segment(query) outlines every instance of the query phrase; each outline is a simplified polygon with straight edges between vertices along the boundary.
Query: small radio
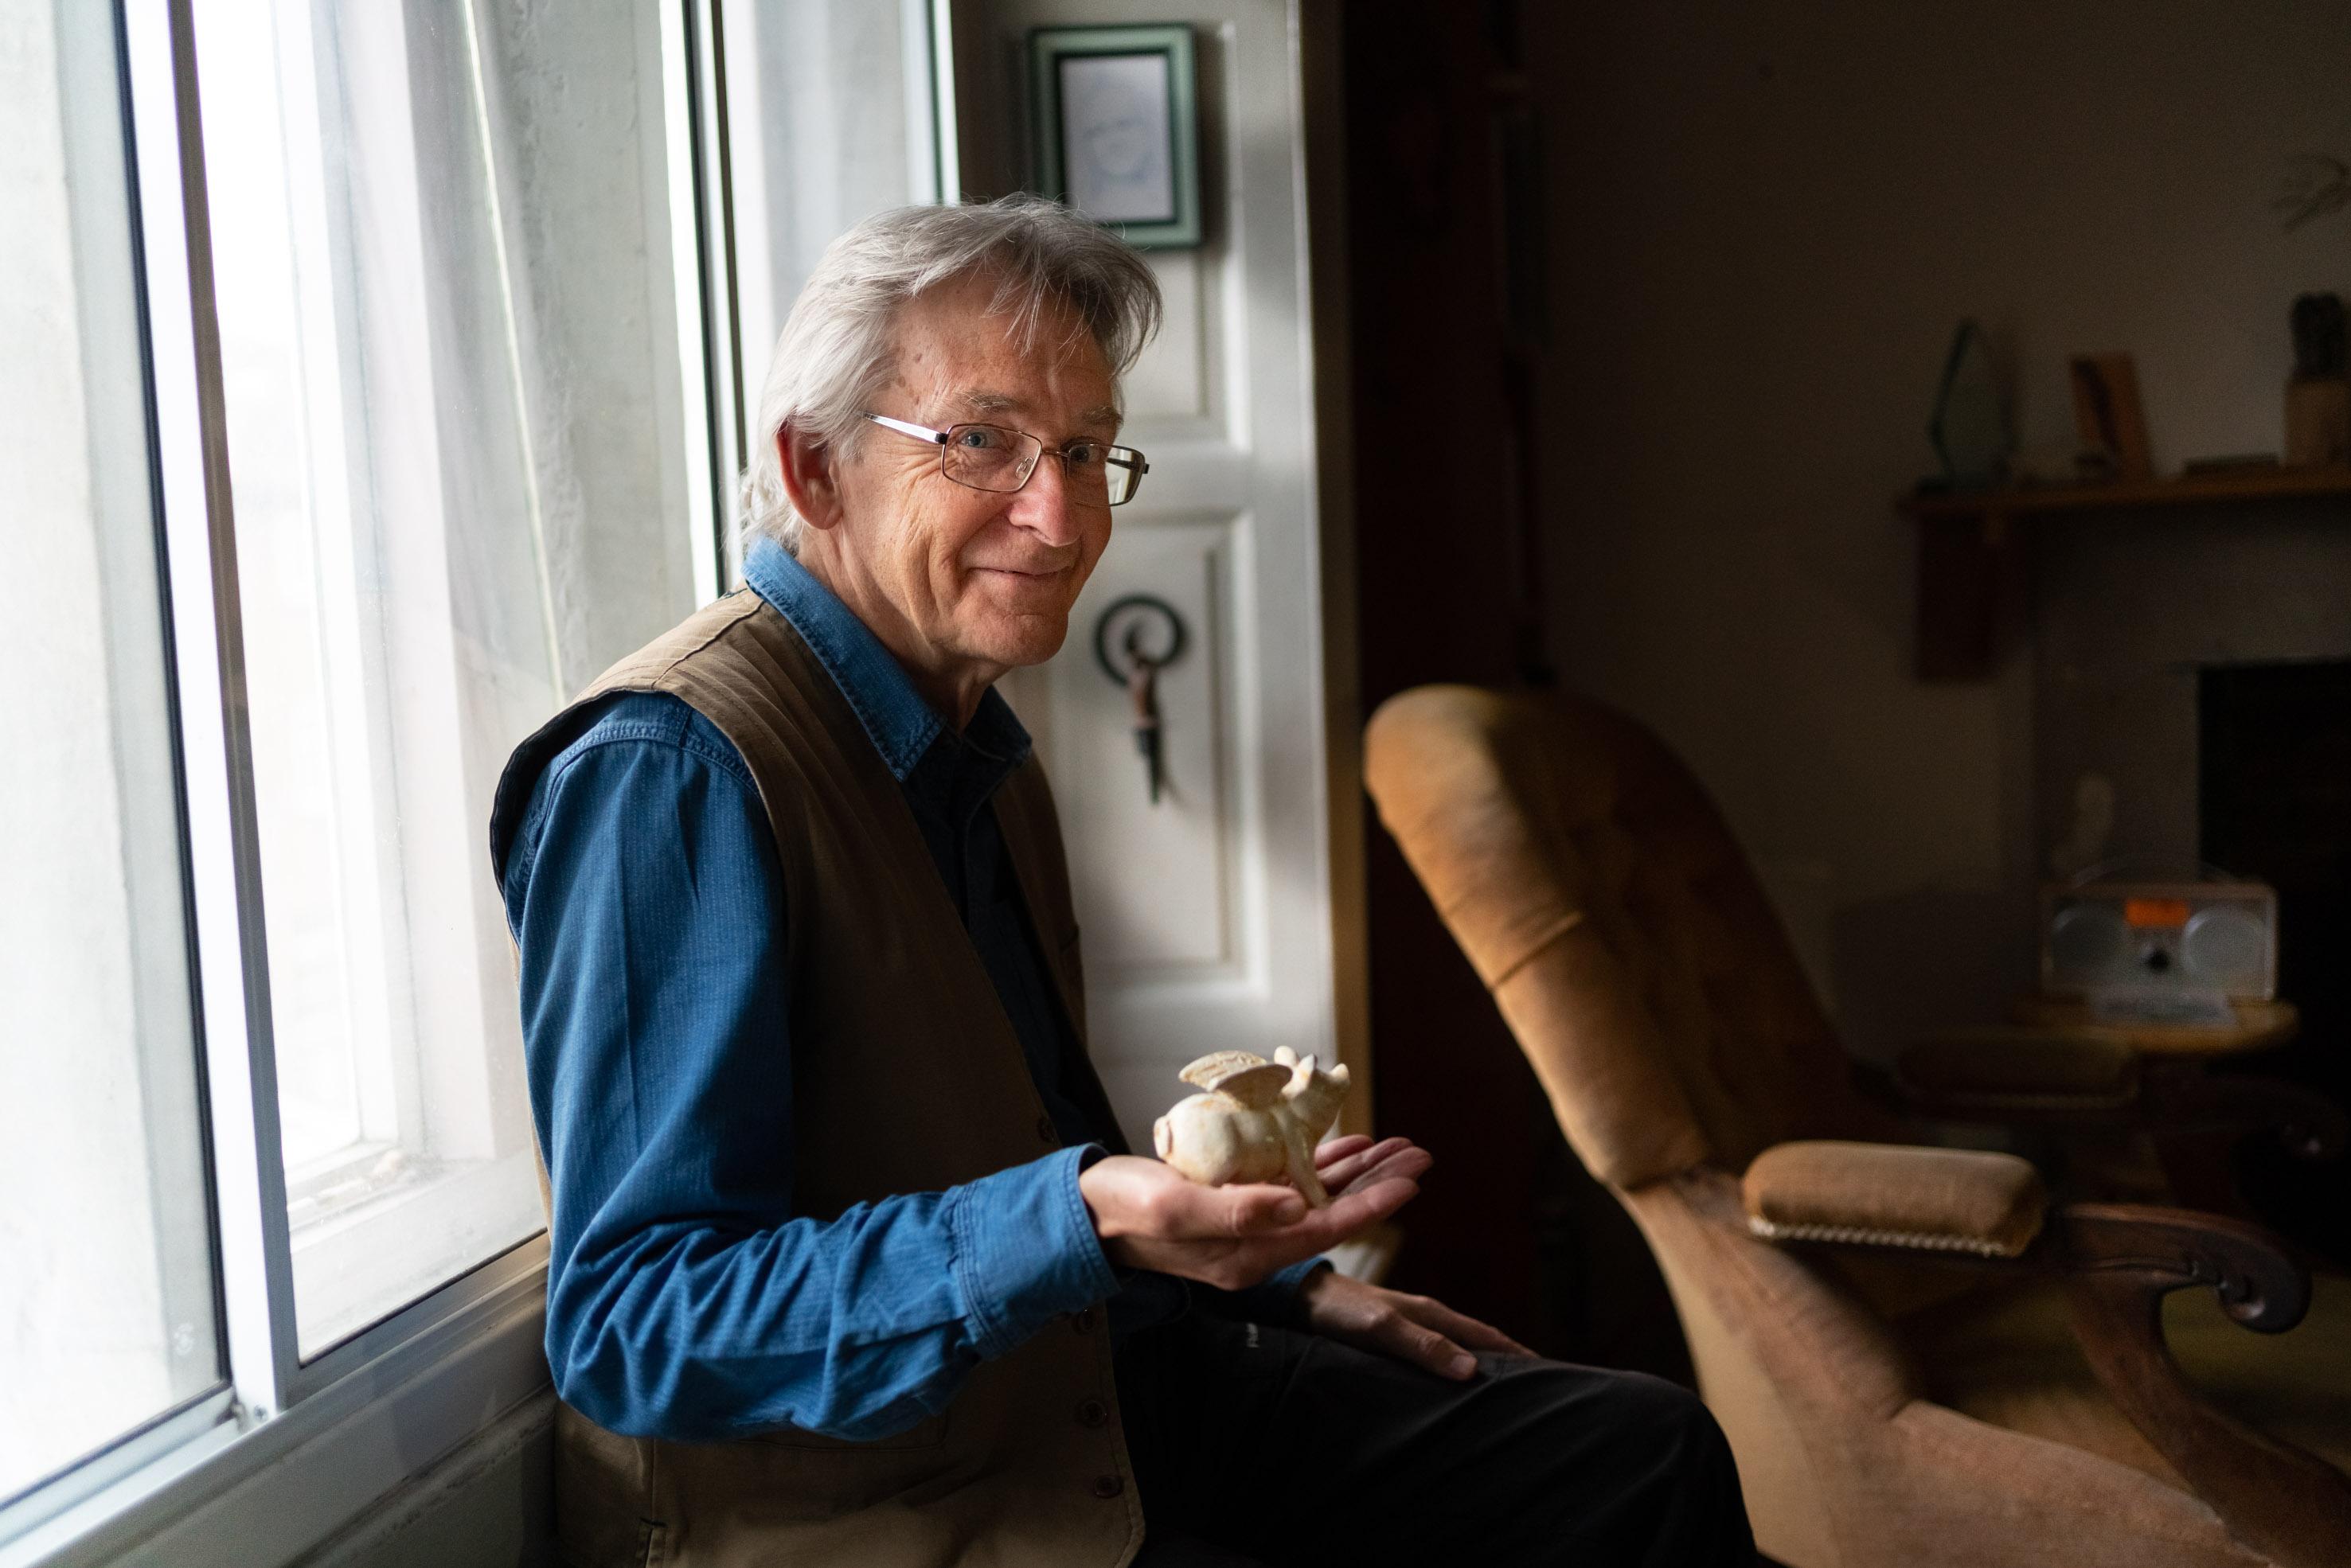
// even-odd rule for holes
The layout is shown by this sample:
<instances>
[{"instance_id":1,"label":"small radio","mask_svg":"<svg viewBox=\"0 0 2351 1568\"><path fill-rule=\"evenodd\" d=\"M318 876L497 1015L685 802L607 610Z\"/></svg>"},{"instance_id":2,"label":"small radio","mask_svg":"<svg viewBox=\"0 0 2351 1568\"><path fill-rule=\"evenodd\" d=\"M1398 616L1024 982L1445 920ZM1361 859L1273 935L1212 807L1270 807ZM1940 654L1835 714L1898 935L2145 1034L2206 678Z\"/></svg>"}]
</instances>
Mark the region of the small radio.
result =
<instances>
[{"instance_id":1,"label":"small radio","mask_svg":"<svg viewBox=\"0 0 2351 1568\"><path fill-rule=\"evenodd\" d=\"M2231 1001L2270 1000L2274 995L2277 923L2274 891L2263 883L2209 883L2045 884L2042 898L2042 988L2052 997L2092 997L2126 992L2146 996L2200 994L2224 996Z\"/></svg>"}]
</instances>

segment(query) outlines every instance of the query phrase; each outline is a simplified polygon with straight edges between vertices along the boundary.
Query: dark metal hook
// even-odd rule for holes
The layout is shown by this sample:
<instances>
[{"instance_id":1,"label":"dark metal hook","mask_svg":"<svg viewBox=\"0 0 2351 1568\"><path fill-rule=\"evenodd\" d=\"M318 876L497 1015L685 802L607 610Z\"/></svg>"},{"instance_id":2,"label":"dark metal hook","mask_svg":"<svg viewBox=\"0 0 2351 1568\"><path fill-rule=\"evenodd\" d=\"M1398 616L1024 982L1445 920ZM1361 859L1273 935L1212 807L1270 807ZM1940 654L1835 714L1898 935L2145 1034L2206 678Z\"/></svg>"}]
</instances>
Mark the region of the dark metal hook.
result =
<instances>
[{"instance_id":1,"label":"dark metal hook","mask_svg":"<svg viewBox=\"0 0 2351 1568\"><path fill-rule=\"evenodd\" d=\"M1126 622L1119 646L1131 665L1146 662L1155 669L1163 669L1180 660L1187 643L1187 626L1177 611L1165 601L1145 592L1123 596L1105 608L1095 622L1093 643L1097 662L1113 683L1123 688L1130 685L1132 669L1121 669L1111 655L1110 634L1120 615L1132 612L1144 612ZM1144 624L1152 620L1164 621L1166 630L1164 651L1151 653L1140 645Z\"/></svg>"}]
</instances>

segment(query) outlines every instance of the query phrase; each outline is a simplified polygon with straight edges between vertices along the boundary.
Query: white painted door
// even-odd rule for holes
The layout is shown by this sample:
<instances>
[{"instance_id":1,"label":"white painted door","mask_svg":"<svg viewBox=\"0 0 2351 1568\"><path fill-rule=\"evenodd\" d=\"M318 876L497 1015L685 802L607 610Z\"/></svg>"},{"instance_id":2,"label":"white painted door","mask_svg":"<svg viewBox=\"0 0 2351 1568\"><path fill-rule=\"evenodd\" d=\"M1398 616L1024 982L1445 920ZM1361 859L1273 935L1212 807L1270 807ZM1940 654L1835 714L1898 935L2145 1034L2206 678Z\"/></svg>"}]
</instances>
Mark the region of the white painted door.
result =
<instances>
[{"instance_id":1,"label":"white painted door","mask_svg":"<svg viewBox=\"0 0 2351 1568\"><path fill-rule=\"evenodd\" d=\"M1147 1149L1149 1123L1185 1092L1176 1070L1207 1050L1290 1047L1332 1060L1335 1046L1322 638L1308 310L1301 78L1293 8L1279 0L956 0L951 10L961 189L985 194L1026 183L1025 37L1031 26L1185 22L1194 27L1206 244L1151 253L1166 298L1165 328L1128 380L1126 434L1152 465L1074 615L1068 644L1052 663L1007 679L1005 692L1035 736L1054 786L1071 856L1088 981L1092 1051L1131 1140ZM1128 695L1096 664L1092 629L1103 608L1134 592L1163 598L1189 623L1188 649L1159 679L1165 787L1155 806L1134 739Z\"/></svg>"}]
</instances>

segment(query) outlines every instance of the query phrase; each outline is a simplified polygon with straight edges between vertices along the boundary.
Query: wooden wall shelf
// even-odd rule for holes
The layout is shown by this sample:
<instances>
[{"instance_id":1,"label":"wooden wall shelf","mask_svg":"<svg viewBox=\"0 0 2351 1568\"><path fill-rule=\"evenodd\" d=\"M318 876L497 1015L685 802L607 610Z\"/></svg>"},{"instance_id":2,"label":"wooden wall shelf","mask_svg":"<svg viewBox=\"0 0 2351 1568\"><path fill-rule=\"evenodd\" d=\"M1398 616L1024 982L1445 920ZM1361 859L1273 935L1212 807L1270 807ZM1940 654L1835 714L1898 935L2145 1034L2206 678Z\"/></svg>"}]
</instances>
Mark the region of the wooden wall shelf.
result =
<instances>
[{"instance_id":1,"label":"wooden wall shelf","mask_svg":"<svg viewBox=\"0 0 2351 1568\"><path fill-rule=\"evenodd\" d=\"M1897 498L1896 507L1906 515L1922 519L2007 516L2190 504L2249 502L2271 499L2351 497L2351 465L2300 468L2268 467L2182 476L2166 479L2109 483L2094 486L1965 492L1913 493Z\"/></svg>"},{"instance_id":2,"label":"wooden wall shelf","mask_svg":"<svg viewBox=\"0 0 2351 1568\"><path fill-rule=\"evenodd\" d=\"M1928 681L1987 680L1998 666L2003 629L2023 600L2020 589L2025 560L2018 531L2011 523L2067 514L2194 506L2235 506L2292 500L2351 500L2351 465L2295 468L2252 468L2094 486L1904 495L1896 500L1896 510L1919 525L1916 671Z\"/></svg>"}]
</instances>

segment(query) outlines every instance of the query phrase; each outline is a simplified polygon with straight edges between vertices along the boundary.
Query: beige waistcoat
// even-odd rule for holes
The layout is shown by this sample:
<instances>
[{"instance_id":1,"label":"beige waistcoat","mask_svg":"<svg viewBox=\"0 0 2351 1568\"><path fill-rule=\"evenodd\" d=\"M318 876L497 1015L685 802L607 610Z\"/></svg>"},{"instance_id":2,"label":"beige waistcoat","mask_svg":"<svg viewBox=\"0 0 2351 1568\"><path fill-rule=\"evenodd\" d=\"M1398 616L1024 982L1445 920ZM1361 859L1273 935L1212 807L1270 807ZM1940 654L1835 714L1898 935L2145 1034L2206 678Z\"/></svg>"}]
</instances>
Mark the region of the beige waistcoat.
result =
<instances>
[{"instance_id":1,"label":"beige waistcoat","mask_svg":"<svg viewBox=\"0 0 2351 1568\"><path fill-rule=\"evenodd\" d=\"M788 967L794 1104L790 1126L796 1214L827 1221L857 1202L951 1186L1035 1158L1059 1145L1014 1031L893 778L834 682L786 619L746 590L714 603L598 679L571 707L518 747L500 784L491 838L500 865L538 774L583 727L582 704L616 690L671 692L709 718L742 752L771 823L789 915L778 962ZM1144 1517L1121 1427L1104 1314L1100 1307L1056 1321L1010 1354L979 1366L946 1412L892 1439L855 1444L789 1428L748 1440L702 1445L620 1437L559 1406L556 1501L565 1558L586 1568L850 1563L864 1568L1123 1564L1141 1544ZM1034 925L1078 1039L1084 1020L1077 936L1058 823L1041 769L1031 758L998 791L994 806Z\"/></svg>"}]
</instances>

